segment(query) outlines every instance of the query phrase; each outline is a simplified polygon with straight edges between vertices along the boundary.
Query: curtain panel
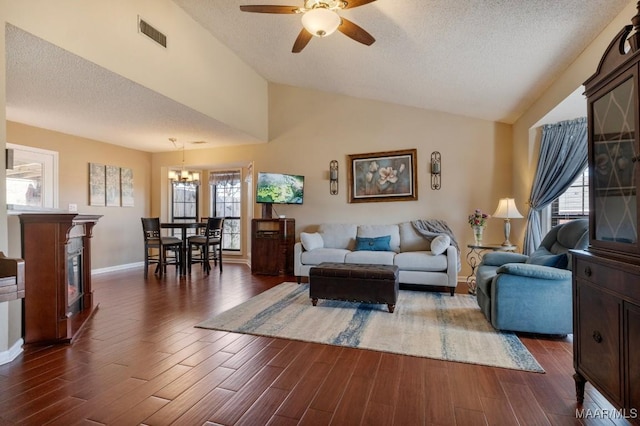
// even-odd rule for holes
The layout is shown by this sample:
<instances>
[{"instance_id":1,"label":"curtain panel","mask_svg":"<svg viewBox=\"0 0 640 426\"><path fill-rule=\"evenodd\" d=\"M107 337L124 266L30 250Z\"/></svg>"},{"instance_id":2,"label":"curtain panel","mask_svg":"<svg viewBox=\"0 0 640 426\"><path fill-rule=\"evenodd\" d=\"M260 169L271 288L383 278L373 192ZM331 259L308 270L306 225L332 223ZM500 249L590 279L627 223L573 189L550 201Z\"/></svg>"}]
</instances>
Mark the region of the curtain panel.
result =
<instances>
[{"instance_id":1,"label":"curtain panel","mask_svg":"<svg viewBox=\"0 0 640 426\"><path fill-rule=\"evenodd\" d=\"M543 126L539 160L529 200L529 209L523 249L524 254L530 254L541 244L542 236L541 211L566 191L582 172L587 165L588 150L587 145L587 120L585 116L576 119Z\"/></svg>"},{"instance_id":2,"label":"curtain panel","mask_svg":"<svg viewBox=\"0 0 640 426\"><path fill-rule=\"evenodd\" d=\"M212 185L236 185L240 183L241 175L240 171L224 171L220 172L218 171L214 171L209 174L209 183Z\"/></svg>"}]
</instances>

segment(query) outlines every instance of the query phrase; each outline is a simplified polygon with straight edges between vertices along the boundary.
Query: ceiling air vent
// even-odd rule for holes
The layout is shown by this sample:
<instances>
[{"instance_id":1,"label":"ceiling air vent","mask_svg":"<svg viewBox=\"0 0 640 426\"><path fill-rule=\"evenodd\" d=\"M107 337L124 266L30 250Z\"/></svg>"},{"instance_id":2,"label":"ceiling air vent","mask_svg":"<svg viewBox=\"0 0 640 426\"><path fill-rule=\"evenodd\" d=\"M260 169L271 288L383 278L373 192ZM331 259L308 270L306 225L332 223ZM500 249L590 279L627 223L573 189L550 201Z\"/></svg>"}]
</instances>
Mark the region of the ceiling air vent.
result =
<instances>
[{"instance_id":1,"label":"ceiling air vent","mask_svg":"<svg viewBox=\"0 0 640 426\"><path fill-rule=\"evenodd\" d=\"M138 17L138 23L139 31L147 36L159 44L166 48L167 44L167 37L162 33L145 21L142 18Z\"/></svg>"}]
</instances>

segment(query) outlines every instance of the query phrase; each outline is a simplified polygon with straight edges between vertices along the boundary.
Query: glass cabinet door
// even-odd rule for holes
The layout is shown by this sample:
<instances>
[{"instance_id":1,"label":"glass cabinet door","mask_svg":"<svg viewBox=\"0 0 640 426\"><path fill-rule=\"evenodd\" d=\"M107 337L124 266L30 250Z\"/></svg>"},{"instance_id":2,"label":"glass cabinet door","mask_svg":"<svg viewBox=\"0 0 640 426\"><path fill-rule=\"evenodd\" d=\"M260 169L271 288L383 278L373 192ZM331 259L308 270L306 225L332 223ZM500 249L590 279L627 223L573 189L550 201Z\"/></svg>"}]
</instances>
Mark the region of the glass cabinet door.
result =
<instances>
[{"instance_id":1,"label":"glass cabinet door","mask_svg":"<svg viewBox=\"0 0 640 426\"><path fill-rule=\"evenodd\" d=\"M594 221L595 240L615 244L637 244L638 236L637 228L636 171L636 158L638 154L638 147L636 143L636 79L631 76L592 103L592 160L593 168L592 173Z\"/></svg>"}]
</instances>

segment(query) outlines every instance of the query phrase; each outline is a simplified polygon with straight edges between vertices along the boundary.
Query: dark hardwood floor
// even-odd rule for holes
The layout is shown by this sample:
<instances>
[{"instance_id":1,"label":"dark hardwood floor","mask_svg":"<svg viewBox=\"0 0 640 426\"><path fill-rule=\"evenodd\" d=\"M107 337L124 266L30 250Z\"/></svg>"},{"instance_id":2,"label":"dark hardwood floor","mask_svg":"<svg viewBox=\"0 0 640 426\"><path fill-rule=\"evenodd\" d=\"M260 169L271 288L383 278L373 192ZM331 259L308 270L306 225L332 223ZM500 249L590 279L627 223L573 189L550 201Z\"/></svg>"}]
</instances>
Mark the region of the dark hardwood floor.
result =
<instances>
[{"instance_id":1,"label":"dark hardwood floor","mask_svg":"<svg viewBox=\"0 0 640 426\"><path fill-rule=\"evenodd\" d=\"M81 424L220 425L304 424L367 425L481 425L488 424L521 425L628 424L620 420L596 419L576 420L571 339L521 338L547 372L541 374L261 337L193 328L197 323L226 310L283 281L277 277L252 276L247 266L226 264L221 275L214 269L208 277L195 270L191 277L179 278L170 271L163 279L150 274L145 282L142 268L94 276L95 299L101 306L72 345L28 349L13 362L0 367L0 424L61 425ZM614 408L588 384L584 407L597 414Z\"/></svg>"}]
</instances>

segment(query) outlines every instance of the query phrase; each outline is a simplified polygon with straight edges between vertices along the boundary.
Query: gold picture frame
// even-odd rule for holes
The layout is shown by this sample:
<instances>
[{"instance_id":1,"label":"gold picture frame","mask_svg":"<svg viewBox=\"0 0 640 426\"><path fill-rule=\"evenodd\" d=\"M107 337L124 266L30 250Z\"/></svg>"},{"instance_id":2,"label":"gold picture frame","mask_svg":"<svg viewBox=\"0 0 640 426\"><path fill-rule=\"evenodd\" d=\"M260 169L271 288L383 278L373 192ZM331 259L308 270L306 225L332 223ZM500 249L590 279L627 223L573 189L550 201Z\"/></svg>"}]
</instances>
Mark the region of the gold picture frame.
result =
<instances>
[{"instance_id":1,"label":"gold picture frame","mask_svg":"<svg viewBox=\"0 0 640 426\"><path fill-rule=\"evenodd\" d=\"M348 181L349 203L392 201L414 201L418 199L417 165L417 149L412 149L348 155Z\"/></svg>"}]
</instances>

